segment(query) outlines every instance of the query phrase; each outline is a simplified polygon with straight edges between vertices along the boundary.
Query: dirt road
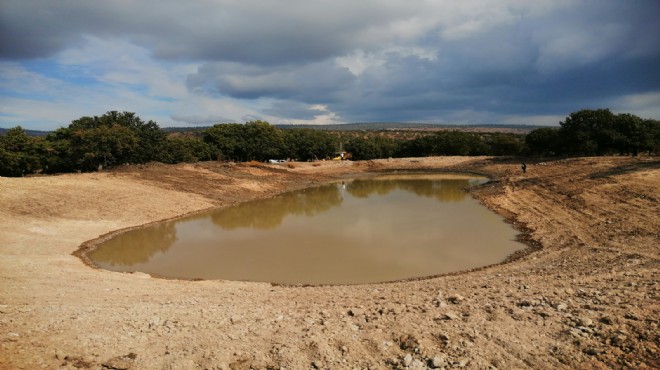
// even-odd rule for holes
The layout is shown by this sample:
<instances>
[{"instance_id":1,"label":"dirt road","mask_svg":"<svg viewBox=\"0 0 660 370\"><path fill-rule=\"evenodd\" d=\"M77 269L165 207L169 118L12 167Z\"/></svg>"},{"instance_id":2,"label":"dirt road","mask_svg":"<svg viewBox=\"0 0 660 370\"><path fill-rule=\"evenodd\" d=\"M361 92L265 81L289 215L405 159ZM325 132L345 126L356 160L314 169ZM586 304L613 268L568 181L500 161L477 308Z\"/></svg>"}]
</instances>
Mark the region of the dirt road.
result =
<instances>
[{"instance_id":1,"label":"dirt road","mask_svg":"<svg viewBox=\"0 0 660 370\"><path fill-rule=\"evenodd\" d=\"M26 178L0 178L0 369L77 368L108 369L410 369L443 368L491 369L660 368L659 344L660 206L660 160L645 158L589 158L530 163L523 175L517 162L501 159L449 157L437 158L260 165L208 163L169 166L157 164L126 167L109 172ZM126 274L93 269L71 254L85 242L112 231L165 219L211 207L225 206L354 174L363 174L396 169L431 169L488 173L495 180L471 193L485 204L514 223L538 250L510 262L473 271L418 281L358 286L284 287L261 283L161 280L140 273Z\"/></svg>"}]
</instances>

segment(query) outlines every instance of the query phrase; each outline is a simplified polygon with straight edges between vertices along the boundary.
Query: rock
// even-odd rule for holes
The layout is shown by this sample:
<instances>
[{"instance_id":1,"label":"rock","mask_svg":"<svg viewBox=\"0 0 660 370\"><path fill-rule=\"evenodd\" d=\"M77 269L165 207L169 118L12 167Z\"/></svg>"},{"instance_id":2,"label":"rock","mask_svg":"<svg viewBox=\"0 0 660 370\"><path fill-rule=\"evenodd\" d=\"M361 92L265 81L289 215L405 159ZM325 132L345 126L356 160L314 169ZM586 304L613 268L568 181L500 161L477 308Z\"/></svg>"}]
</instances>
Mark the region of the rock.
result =
<instances>
[{"instance_id":1,"label":"rock","mask_svg":"<svg viewBox=\"0 0 660 370\"><path fill-rule=\"evenodd\" d=\"M592 356L596 355L600 352L596 349L597 348L591 347L584 349L584 353L585 353Z\"/></svg>"},{"instance_id":2,"label":"rock","mask_svg":"<svg viewBox=\"0 0 660 370\"><path fill-rule=\"evenodd\" d=\"M469 361L468 359L459 359L459 360L452 362L452 366L455 367L463 368L463 367L467 366L467 365Z\"/></svg>"},{"instance_id":3,"label":"rock","mask_svg":"<svg viewBox=\"0 0 660 370\"><path fill-rule=\"evenodd\" d=\"M406 354L403 359L403 362L404 366L410 366L412 364L413 358L411 354Z\"/></svg>"},{"instance_id":4,"label":"rock","mask_svg":"<svg viewBox=\"0 0 660 370\"><path fill-rule=\"evenodd\" d=\"M459 316L452 312L448 312L444 314L443 317L444 320L458 320L459 318Z\"/></svg>"},{"instance_id":5,"label":"rock","mask_svg":"<svg viewBox=\"0 0 660 370\"><path fill-rule=\"evenodd\" d=\"M159 316L154 316L149 322L148 324L149 328L155 328L159 326L161 322L161 320Z\"/></svg>"},{"instance_id":6,"label":"rock","mask_svg":"<svg viewBox=\"0 0 660 370\"><path fill-rule=\"evenodd\" d=\"M458 294L456 294L447 298L448 301L454 304L458 304L465 300L466 299L462 296Z\"/></svg>"},{"instance_id":7,"label":"rock","mask_svg":"<svg viewBox=\"0 0 660 370\"><path fill-rule=\"evenodd\" d=\"M449 340L449 339L448 335L444 334L445 333L442 333L438 334L437 338L444 342L448 342Z\"/></svg>"},{"instance_id":8,"label":"rock","mask_svg":"<svg viewBox=\"0 0 660 370\"><path fill-rule=\"evenodd\" d=\"M627 336L619 332L616 332L610 336L609 340L612 345L620 348L624 345L627 338Z\"/></svg>"},{"instance_id":9,"label":"rock","mask_svg":"<svg viewBox=\"0 0 660 370\"><path fill-rule=\"evenodd\" d=\"M358 316L363 314L362 310L358 308L350 308L352 309L348 310L348 316Z\"/></svg>"},{"instance_id":10,"label":"rock","mask_svg":"<svg viewBox=\"0 0 660 370\"><path fill-rule=\"evenodd\" d=\"M133 360L138 356L134 353L130 353L123 356L118 356L110 359L102 364L104 368L116 370L126 370L130 369L133 364Z\"/></svg>"},{"instance_id":11,"label":"rock","mask_svg":"<svg viewBox=\"0 0 660 370\"><path fill-rule=\"evenodd\" d=\"M433 300L433 305L436 307L441 308L447 306L445 302L438 298Z\"/></svg>"},{"instance_id":12,"label":"rock","mask_svg":"<svg viewBox=\"0 0 660 370\"><path fill-rule=\"evenodd\" d=\"M611 325L615 323L616 321L617 320L613 317L608 315L604 315L598 320L602 323L607 325Z\"/></svg>"},{"instance_id":13,"label":"rock","mask_svg":"<svg viewBox=\"0 0 660 370\"><path fill-rule=\"evenodd\" d=\"M409 334L404 334L406 335L402 335L399 339L399 345L402 350L413 350L419 346L419 343L417 339L413 336Z\"/></svg>"},{"instance_id":14,"label":"rock","mask_svg":"<svg viewBox=\"0 0 660 370\"><path fill-rule=\"evenodd\" d=\"M436 356L431 360L431 364L433 368L440 368L446 365L447 363L445 358L440 356Z\"/></svg>"},{"instance_id":15,"label":"rock","mask_svg":"<svg viewBox=\"0 0 660 370\"><path fill-rule=\"evenodd\" d=\"M586 327L593 326L593 320L590 318L586 316L580 316L577 320L577 324L581 326Z\"/></svg>"},{"instance_id":16,"label":"rock","mask_svg":"<svg viewBox=\"0 0 660 370\"><path fill-rule=\"evenodd\" d=\"M424 370L428 369L427 367L422 361L418 360L414 360L410 366L410 369L413 370Z\"/></svg>"},{"instance_id":17,"label":"rock","mask_svg":"<svg viewBox=\"0 0 660 370\"><path fill-rule=\"evenodd\" d=\"M558 311L562 311L567 309L568 307L567 305L563 303L560 303L555 306L555 307Z\"/></svg>"}]
</instances>

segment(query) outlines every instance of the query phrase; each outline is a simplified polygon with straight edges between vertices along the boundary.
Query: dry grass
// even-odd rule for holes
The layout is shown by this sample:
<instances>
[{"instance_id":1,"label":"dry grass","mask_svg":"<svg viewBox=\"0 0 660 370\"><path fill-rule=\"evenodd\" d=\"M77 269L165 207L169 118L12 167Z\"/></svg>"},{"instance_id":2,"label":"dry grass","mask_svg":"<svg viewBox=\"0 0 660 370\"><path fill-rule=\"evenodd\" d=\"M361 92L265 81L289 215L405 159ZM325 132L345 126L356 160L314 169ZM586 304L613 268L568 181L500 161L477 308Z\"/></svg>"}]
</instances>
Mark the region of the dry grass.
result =
<instances>
[{"instance_id":1,"label":"dry grass","mask_svg":"<svg viewBox=\"0 0 660 370\"><path fill-rule=\"evenodd\" d=\"M262 165L262 163L254 160L248 162L244 162L240 163L241 166L248 167L258 167Z\"/></svg>"}]
</instances>

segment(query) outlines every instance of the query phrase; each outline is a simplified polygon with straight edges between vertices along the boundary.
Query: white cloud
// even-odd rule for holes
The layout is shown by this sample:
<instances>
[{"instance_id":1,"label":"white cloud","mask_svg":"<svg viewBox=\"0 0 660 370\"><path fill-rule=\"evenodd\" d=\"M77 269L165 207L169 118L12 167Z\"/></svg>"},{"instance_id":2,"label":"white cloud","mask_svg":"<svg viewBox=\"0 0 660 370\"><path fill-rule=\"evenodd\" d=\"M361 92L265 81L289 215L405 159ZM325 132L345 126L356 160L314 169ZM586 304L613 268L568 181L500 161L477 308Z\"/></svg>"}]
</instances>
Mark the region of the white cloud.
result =
<instances>
[{"instance_id":1,"label":"white cloud","mask_svg":"<svg viewBox=\"0 0 660 370\"><path fill-rule=\"evenodd\" d=\"M660 119L660 91L654 91L656 92L651 92L636 94L625 95L615 100L612 107L613 110L622 113L633 113L643 118L647 118Z\"/></svg>"}]
</instances>

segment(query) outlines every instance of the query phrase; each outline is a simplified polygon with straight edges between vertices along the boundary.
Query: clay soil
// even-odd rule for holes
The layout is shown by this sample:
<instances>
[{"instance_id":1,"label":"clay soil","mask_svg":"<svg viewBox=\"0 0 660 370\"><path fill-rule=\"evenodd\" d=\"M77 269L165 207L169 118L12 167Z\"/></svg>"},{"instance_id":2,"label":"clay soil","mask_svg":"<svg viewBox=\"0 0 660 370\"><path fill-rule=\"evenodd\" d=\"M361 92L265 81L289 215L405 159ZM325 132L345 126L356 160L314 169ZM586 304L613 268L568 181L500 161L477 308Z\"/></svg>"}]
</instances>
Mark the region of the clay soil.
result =
<instances>
[{"instance_id":1,"label":"clay soil","mask_svg":"<svg viewBox=\"0 0 660 370\"><path fill-rule=\"evenodd\" d=\"M108 172L24 178L0 178L0 369L76 368L113 369L398 369L452 368L489 369L660 368L659 338L660 160L652 158L588 158L528 162L528 172L522 175L518 161L506 159L450 157L369 161L278 164L245 164L207 163L176 165L153 164L118 168ZM373 285L296 287L247 282L166 280L139 273L118 273L91 268L74 254L85 243L107 233L214 207L221 207L341 178L404 169L477 172L491 176L494 181L471 191L471 195L511 221L531 247L531 252L495 266L430 279Z\"/></svg>"}]
</instances>

